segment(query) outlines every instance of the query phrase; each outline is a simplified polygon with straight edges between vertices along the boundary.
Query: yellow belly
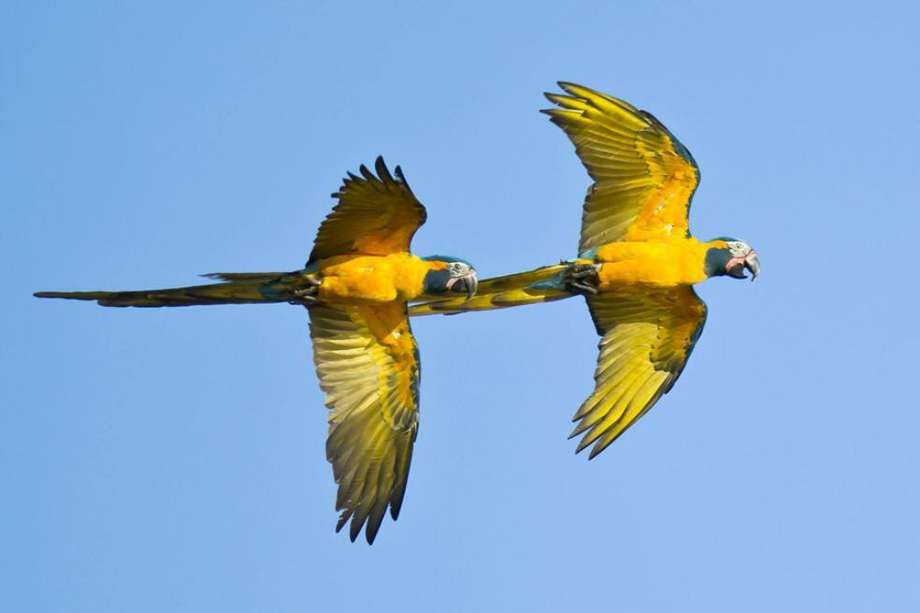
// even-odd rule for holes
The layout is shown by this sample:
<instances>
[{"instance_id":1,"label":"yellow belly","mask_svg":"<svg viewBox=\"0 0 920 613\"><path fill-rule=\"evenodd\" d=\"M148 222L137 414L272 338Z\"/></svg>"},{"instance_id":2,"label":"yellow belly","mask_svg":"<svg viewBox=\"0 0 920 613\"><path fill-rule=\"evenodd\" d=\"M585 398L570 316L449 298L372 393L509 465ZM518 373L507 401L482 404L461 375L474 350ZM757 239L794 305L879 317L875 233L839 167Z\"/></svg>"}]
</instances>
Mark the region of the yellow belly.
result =
<instances>
[{"instance_id":1,"label":"yellow belly","mask_svg":"<svg viewBox=\"0 0 920 613\"><path fill-rule=\"evenodd\" d=\"M705 264L706 251L709 247L693 238L682 238L662 241L624 242L609 243L598 248L595 260L601 264L599 272L599 290L604 291L627 285L644 285L660 287L671 287L698 283L706 279Z\"/></svg>"},{"instance_id":2,"label":"yellow belly","mask_svg":"<svg viewBox=\"0 0 920 613\"><path fill-rule=\"evenodd\" d=\"M410 254L402 253L383 256L351 255L328 258L318 262L318 271L323 279L319 291L320 301L338 304L361 304L411 300L422 294L424 278L429 266L419 258Z\"/></svg>"}]
</instances>

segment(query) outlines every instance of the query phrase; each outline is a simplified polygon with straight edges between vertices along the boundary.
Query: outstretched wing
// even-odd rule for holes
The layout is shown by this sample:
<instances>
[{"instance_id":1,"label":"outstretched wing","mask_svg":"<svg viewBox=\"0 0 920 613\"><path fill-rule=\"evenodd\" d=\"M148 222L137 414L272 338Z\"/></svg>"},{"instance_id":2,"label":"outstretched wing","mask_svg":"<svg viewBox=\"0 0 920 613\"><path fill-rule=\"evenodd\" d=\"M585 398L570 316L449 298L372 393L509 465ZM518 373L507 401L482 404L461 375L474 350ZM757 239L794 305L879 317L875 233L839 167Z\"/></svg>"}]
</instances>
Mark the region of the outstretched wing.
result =
<instances>
[{"instance_id":1,"label":"outstretched wing","mask_svg":"<svg viewBox=\"0 0 920 613\"><path fill-rule=\"evenodd\" d=\"M707 310L705 304L688 285L676 288L660 289L623 290L587 297L589 308L601 339L593 393L581 406L573 418L578 424L569 438L585 433L577 448L578 453L592 443L591 458L601 452L655 404L659 398L670 390L680 375L704 326Z\"/></svg>"},{"instance_id":2,"label":"outstretched wing","mask_svg":"<svg viewBox=\"0 0 920 613\"><path fill-rule=\"evenodd\" d=\"M398 516L404 495L418 423L418 390L420 375L418 353L403 303L391 303L374 306L344 307L314 306L310 308L310 328L316 368L329 412L329 430L326 445L327 459L331 462L338 489L336 508L342 512L335 530L339 530L350 520L350 538L354 542L366 521L366 537L369 544L373 542L388 506L394 521Z\"/></svg>"},{"instance_id":3,"label":"outstretched wing","mask_svg":"<svg viewBox=\"0 0 920 613\"><path fill-rule=\"evenodd\" d=\"M399 166L394 169L395 177L391 175L382 158L377 157L375 164L376 175L363 165L359 168L360 176L349 173L340 190L332 195L339 201L320 226L308 263L331 256L358 253L369 255L385 255L398 252L408 252L413 235L426 219L426 210L413 194Z\"/></svg>"},{"instance_id":4,"label":"outstretched wing","mask_svg":"<svg viewBox=\"0 0 920 613\"><path fill-rule=\"evenodd\" d=\"M560 107L542 111L569 136L594 183L589 189L584 202L579 254L613 241L689 236L689 207L700 178L699 170L690 152L652 115L616 98L575 84L560 82L560 87L570 95L547 93L546 97Z\"/></svg>"}]
</instances>

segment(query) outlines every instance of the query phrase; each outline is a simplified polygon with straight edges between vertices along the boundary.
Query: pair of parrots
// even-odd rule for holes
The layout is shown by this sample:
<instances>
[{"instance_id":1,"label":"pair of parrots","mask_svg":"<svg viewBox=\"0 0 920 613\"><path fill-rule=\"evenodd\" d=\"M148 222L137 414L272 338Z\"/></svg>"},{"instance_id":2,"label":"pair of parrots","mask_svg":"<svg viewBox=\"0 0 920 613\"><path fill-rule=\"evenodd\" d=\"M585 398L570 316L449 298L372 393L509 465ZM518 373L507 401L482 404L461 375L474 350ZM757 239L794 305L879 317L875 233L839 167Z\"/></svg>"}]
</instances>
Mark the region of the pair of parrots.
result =
<instances>
[{"instance_id":1,"label":"pair of parrots","mask_svg":"<svg viewBox=\"0 0 920 613\"><path fill-rule=\"evenodd\" d=\"M618 99L572 83L559 83L565 94L546 94L555 107L544 111L570 138L594 182L584 200L578 258L560 264L478 282L475 269L463 259L440 256L421 258L410 253L411 238L426 219L426 210L412 192L398 165L392 174L380 157L373 172L362 165L359 176L350 173L334 197L339 201L321 225L306 267L293 272L210 274L221 283L172 289L117 292L37 292L37 297L94 300L104 306L146 307L285 302L308 308L315 366L329 411L326 450L338 488L336 507L341 512L336 531L349 523L352 542L365 526L366 541L372 543L388 508L395 521L403 501L418 422L420 357L409 323L409 316L495 309L584 295L600 338L594 391L576 412L573 436L582 435L577 451L592 445L591 458L608 446L674 385L701 333L708 311L692 286L712 276L756 277L761 269L755 251L743 241L722 237L704 243L690 236L688 209L700 175L690 152L652 115Z\"/></svg>"}]
</instances>

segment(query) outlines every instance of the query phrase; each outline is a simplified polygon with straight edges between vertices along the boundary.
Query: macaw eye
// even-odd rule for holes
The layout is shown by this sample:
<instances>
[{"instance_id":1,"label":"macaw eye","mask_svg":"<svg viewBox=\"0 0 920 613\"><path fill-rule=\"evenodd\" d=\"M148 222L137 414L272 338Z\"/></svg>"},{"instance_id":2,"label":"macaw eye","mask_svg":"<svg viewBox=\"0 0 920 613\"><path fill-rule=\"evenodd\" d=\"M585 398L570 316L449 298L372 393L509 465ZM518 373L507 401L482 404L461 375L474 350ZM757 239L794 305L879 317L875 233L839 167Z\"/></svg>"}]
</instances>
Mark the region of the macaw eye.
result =
<instances>
[{"instance_id":1,"label":"macaw eye","mask_svg":"<svg viewBox=\"0 0 920 613\"><path fill-rule=\"evenodd\" d=\"M728 243L729 249L734 256L742 257L749 253L751 249L746 244L739 241L732 241Z\"/></svg>"}]
</instances>

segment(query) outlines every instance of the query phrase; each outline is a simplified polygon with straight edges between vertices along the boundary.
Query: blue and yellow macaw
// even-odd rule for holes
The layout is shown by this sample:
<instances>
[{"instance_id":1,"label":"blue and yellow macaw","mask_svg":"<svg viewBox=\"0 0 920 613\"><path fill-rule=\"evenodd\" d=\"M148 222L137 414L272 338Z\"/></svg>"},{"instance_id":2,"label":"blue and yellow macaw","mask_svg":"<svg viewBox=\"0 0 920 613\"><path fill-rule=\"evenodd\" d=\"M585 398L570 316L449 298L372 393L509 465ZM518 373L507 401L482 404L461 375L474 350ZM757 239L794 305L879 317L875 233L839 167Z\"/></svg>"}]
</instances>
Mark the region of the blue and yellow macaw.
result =
<instances>
[{"instance_id":1,"label":"blue and yellow macaw","mask_svg":"<svg viewBox=\"0 0 920 613\"><path fill-rule=\"evenodd\" d=\"M373 173L361 165L359 177L351 173L335 195L339 202L320 227L306 268L287 273L212 273L223 283L181 288L119 292L37 292L35 297L95 300L99 305L148 307L287 302L308 308L316 369L329 411L326 453L338 485L336 508L341 512L336 531L350 521L350 540L354 541L364 525L367 542L372 544L388 507L395 521L402 505L418 423L420 370L418 349L407 318L408 301L450 295L473 296L477 287L476 271L463 259L437 256L422 259L410 253L410 240L426 218L425 208L413 194L398 165L393 177L380 157Z\"/></svg>"},{"instance_id":2,"label":"blue and yellow macaw","mask_svg":"<svg viewBox=\"0 0 920 613\"><path fill-rule=\"evenodd\" d=\"M755 277L761 272L757 254L745 242L727 237L701 242L689 232L689 208L701 174L690 152L651 114L614 97L571 83L558 83L566 94L546 93L547 98L558 107L542 111L568 135L593 181L584 202L578 260L482 281L476 297L466 303L453 299L437 300L413 306L409 314L454 313L508 307L584 295L600 339L594 391L580 406L573 419L577 424L570 438L583 434L577 452L593 445L589 458L595 457L652 407L676 382L701 334L708 310L692 286L714 276L745 278L745 268Z\"/></svg>"}]
</instances>

